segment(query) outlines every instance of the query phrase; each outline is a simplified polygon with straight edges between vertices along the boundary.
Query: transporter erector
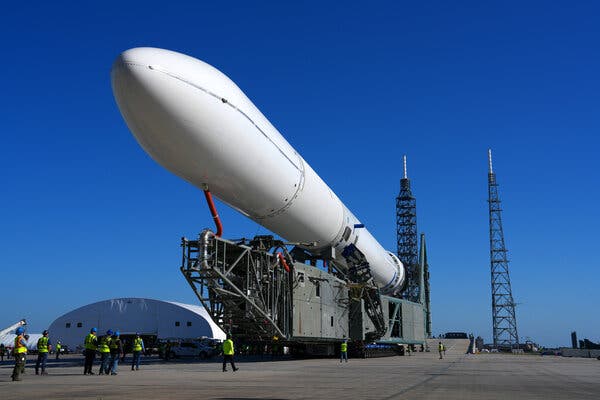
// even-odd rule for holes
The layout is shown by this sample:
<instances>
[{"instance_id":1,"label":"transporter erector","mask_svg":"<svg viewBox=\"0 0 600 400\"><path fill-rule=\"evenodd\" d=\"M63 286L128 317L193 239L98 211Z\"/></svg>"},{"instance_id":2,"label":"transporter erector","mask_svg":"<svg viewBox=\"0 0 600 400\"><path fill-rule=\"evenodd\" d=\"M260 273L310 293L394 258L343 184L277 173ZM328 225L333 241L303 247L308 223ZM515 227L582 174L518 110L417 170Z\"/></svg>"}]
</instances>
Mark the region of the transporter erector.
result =
<instances>
[{"instance_id":1,"label":"transporter erector","mask_svg":"<svg viewBox=\"0 0 600 400\"><path fill-rule=\"evenodd\" d=\"M144 47L127 50L118 56L111 70L112 89L120 111L139 144L159 164L205 192L214 217L216 213L210 199L210 192L227 204L313 257L328 260L337 272L332 274L306 268L286 251L284 242L277 242L292 266L292 273L282 255L260 254L248 245L225 240L209 231L202 233L198 241L181 240L184 253L182 271L215 321L225 328L233 319L255 319L246 329L261 337L273 332L283 338L314 337L342 338L349 334L350 295L348 290L354 284L362 285L355 298L361 299L360 312L368 315L374 327L368 328L359 320L360 330L372 330L371 338L381 337L388 329L379 295L398 296L406 283L406 273L403 265L394 254L384 249L365 227L231 79L207 63L186 55L163 49ZM324 293L329 297L328 303L313 307L307 304ZM319 294L320 282L327 283L331 290ZM304 277L314 284L314 290L304 286ZM306 323L320 317L319 328ZM240 270L240 260L251 257L244 268ZM254 245L264 248L261 238L254 240ZM274 269L273 265L285 265L285 271Z\"/></svg>"}]
</instances>

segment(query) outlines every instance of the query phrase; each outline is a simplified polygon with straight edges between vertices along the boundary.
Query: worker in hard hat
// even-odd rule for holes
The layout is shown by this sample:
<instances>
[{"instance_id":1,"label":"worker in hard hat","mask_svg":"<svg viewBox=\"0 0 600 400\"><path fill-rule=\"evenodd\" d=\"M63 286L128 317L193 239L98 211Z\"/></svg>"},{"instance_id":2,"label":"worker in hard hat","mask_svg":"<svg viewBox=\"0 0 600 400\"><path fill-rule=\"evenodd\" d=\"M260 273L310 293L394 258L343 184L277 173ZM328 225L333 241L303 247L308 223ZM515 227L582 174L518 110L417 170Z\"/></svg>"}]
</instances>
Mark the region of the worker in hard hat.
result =
<instances>
[{"instance_id":1,"label":"worker in hard hat","mask_svg":"<svg viewBox=\"0 0 600 400\"><path fill-rule=\"evenodd\" d=\"M21 375L24 370L26 361L27 348L27 344L24 335L24 331L23 327L18 327L15 332L16 336L14 342L13 352L15 359L15 365L11 376L13 381L22 381Z\"/></svg>"},{"instance_id":2,"label":"worker in hard hat","mask_svg":"<svg viewBox=\"0 0 600 400\"><path fill-rule=\"evenodd\" d=\"M120 338L120 334L119 330L116 330L113 335L109 346L110 348L110 364L111 366L110 371L111 375L117 375L119 358L123 355L123 347L122 342Z\"/></svg>"},{"instance_id":3,"label":"worker in hard hat","mask_svg":"<svg viewBox=\"0 0 600 400\"><path fill-rule=\"evenodd\" d=\"M98 350L100 354L101 358L101 363L99 373L99 375L106 374L108 375L110 370L110 345L112 338L113 332L110 328L106 332L106 334L99 339Z\"/></svg>"},{"instance_id":4,"label":"worker in hard hat","mask_svg":"<svg viewBox=\"0 0 600 400\"><path fill-rule=\"evenodd\" d=\"M228 334L226 339L223 343L222 352L223 350L223 372L227 372L226 365L228 361L229 361L234 372L238 370L235 365L233 358L234 354L234 345L230 334Z\"/></svg>"},{"instance_id":5,"label":"worker in hard hat","mask_svg":"<svg viewBox=\"0 0 600 400\"><path fill-rule=\"evenodd\" d=\"M171 354L172 344L170 340L167 340L167 341L164 348L164 360L168 362L171 357Z\"/></svg>"},{"instance_id":6,"label":"worker in hard hat","mask_svg":"<svg viewBox=\"0 0 600 400\"><path fill-rule=\"evenodd\" d=\"M279 342L279 338L276 334L275 336L273 336L271 347L271 360L274 360L275 356L278 355L279 349L279 345L278 340Z\"/></svg>"},{"instance_id":7,"label":"worker in hard hat","mask_svg":"<svg viewBox=\"0 0 600 400\"><path fill-rule=\"evenodd\" d=\"M347 352L348 348L348 343L347 339L344 339L341 344L340 347L340 362L341 364L344 359L347 364L348 361L348 356Z\"/></svg>"},{"instance_id":8,"label":"worker in hard hat","mask_svg":"<svg viewBox=\"0 0 600 400\"><path fill-rule=\"evenodd\" d=\"M92 368L95 357L98 341L97 336L97 328L92 328L87 336L86 336L84 344L85 348L85 354L84 375L94 375Z\"/></svg>"},{"instance_id":9,"label":"worker in hard hat","mask_svg":"<svg viewBox=\"0 0 600 400\"><path fill-rule=\"evenodd\" d=\"M441 341L440 341L438 345L439 357L439 359L443 359L443 355L445 352L445 348Z\"/></svg>"},{"instance_id":10,"label":"worker in hard hat","mask_svg":"<svg viewBox=\"0 0 600 400\"><path fill-rule=\"evenodd\" d=\"M44 330L42 336L38 339L37 346L38 355L35 367L35 374L39 376L39 370L41 365L41 375L47 375L46 369L46 365L49 352L51 350L51 346L50 341L48 336L49 334L48 330Z\"/></svg>"},{"instance_id":11,"label":"worker in hard hat","mask_svg":"<svg viewBox=\"0 0 600 400\"><path fill-rule=\"evenodd\" d=\"M60 341L57 341L57 343L55 347L56 355L56 361L57 359L58 361L62 346Z\"/></svg>"},{"instance_id":12,"label":"worker in hard hat","mask_svg":"<svg viewBox=\"0 0 600 400\"><path fill-rule=\"evenodd\" d=\"M143 340L141 337L139 332L136 332L136 336L133 341L132 346L132 354L133 356L132 361L131 370L139 370L141 355L145 348Z\"/></svg>"}]
</instances>

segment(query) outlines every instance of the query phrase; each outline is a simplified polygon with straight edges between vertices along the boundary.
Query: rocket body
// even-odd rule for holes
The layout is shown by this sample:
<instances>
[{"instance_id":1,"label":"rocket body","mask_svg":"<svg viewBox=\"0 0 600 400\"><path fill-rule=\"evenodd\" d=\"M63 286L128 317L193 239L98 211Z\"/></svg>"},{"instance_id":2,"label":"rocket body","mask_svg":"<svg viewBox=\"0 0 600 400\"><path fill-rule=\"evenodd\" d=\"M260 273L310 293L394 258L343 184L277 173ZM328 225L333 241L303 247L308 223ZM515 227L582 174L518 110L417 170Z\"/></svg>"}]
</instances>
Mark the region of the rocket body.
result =
<instances>
[{"instance_id":1,"label":"rocket body","mask_svg":"<svg viewBox=\"0 0 600 400\"><path fill-rule=\"evenodd\" d=\"M345 247L352 243L361 251L369 263L375 284L385 293L396 293L403 285L405 278L404 267L394 254L386 251L307 163L238 87L225 75L213 67L197 59L175 52L154 48L135 48L124 52L115 61L111 73L113 92L120 110L129 128L143 149L159 164L197 187L210 190L213 195L266 228L291 242L316 244L306 248L314 254L333 247L339 259Z\"/></svg>"}]
</instances>

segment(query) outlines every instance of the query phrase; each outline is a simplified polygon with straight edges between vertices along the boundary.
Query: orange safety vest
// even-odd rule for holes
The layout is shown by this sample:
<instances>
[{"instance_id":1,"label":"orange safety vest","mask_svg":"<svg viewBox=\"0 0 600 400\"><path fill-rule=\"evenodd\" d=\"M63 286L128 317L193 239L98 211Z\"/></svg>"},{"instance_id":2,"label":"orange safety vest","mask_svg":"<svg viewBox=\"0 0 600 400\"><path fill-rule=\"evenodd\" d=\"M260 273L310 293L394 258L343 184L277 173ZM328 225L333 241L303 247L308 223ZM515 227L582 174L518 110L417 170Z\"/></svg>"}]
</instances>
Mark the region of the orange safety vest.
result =
<instances>
[{"instance_id":1,"label":"orange safety vest","mask_svg":"<svg viewBox=\"0 0 600 400\"><path fill-rule=\"evenodd\" d=\"M27 353L27 347L20 342L24 339L24 336L22 335L18 335L15 339L14 344L15 342L14 349L15 349L14 352L18 354L19 353Z\"/></svg>"}]
</instances>

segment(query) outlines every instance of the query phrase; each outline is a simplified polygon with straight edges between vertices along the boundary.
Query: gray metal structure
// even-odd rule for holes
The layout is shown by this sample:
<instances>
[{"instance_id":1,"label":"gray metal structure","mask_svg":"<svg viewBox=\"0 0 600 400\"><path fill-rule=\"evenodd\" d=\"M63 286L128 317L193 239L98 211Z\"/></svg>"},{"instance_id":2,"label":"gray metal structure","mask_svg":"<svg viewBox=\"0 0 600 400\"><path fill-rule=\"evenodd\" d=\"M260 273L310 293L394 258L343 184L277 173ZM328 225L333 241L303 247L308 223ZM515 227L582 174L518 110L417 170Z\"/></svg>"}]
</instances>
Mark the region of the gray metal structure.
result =
<instances>
[{"instance_id":1,"label":"gray metal structure","mask_svg":"<svg viewBox=\"0 0 600 400\"><path fill-rule=\"evenodd\" d=\"M425 344L425 315L423 305L395 297L385 296L381 296L381 302L386 323L386 333L377 340L378 343L416 344ZM366 342L370 342L369 337L375 328L364 310L364 302L351 303L350 314L350 338L353 340L361 340Z\"/></svg>"},{"instance_id":2,"label":"gray metal structure","mask_svg":"<svg viewBox=\"0 0 600 400\"><path fill-rule=\"evenodd\" d=\"M210 230L204 230L196 241L182 238L183 255L181 271L199 299L212 318L224 331L249 340L265 341L277 337L283 340L333 340L348 336L348 294L345 282L327 272L305 264L293 262L283 243L270 236L259 236L250 241L243 240L236 242L217 237Z\"/></svg>"},{"instance_id":3,"label":"gray metal structure","mask_svg":"<svg viewBox=\"0 0 600 400\"><path fill-rule=\"evenodd\" d=\"M406 156L403 156L403 177L400 182L400 192L396 199L397 255L406 267L408 280L402 297L412 302L421 304L425 313L425 337L431 337L430 287L429 274L425 242L425 235L421 234L419 247L418 241L417 224L416 201L411 189L411 184L407 174Z\"/></svg>"},{"instance_id":4,"label":"gray metal structure","mask_svg":"<svg viewBox=\"0 0 600 400\"><path fill-rule=\"evenodd\" d=\"M259 241L253 247L243 241L238 243L217 237L210 230L204 230L196 241L182 238L183 256L181 270L197 296L214 321L227 333L241 332L253 338L271 337L277 335L285 338L291 336L291 315L289 311L292 300L291 295L292 276L283 266L279 257L265 251L257 250L263 247L273 248L274 243L264 244Z\"/></svg>"},{"instance_id":5,"label":"gray metal structure","mask_svg":"<svg viewBox=\"0 0 600 400\"><path fill-rule=\"evenodd\" d=\"M419 271L419 257L417 228L416 205L416 200L411 191L410 181L407 176L406 155L403 159L404 175L400 182L400 192L396 199L397 255L406 268L408 280L404 291L402 297L413 302L421 302L421 277Z\"/></svg>"},{"instance_id":6,"label":"gray metal structure","mask_svg":"<svg viewBox=\"0 0 600 400\"><path fill-rule=\"evenodd\" d=\"M313 354L332 355L337 348L336 344L344 338L362 342L413 343L423 344L425 339L425 314L423 305L394 297L380 296L378 290L371 285L370 275L361 270L360 254L356 253L346 259L350 261L349 275L344 276L330 259L327 270L316 268L316 259L297 247L288 252L284 244L270 236L259 236L251 240L230 241L216 236L207 229L195 240L182 239L182 264L180 270L211 317L224 331L249 341L269 341L276 337L289 346L302 349Z\"/></svg>"},{"instance_id":7,"label":"gray metal structure","mask_svg":"<svg viewBox=\"0 0 600 400\"><path fill-rule=\"evenodd\" d=\"M488 161L489 165L488 180L489 226L490 248L492 303L493 333L493 343L495 347L518 347L519 343L515 311L515 304L512 294L507 253L504 238L501 214L501 203L495 174L492 167L491 148L488 152Z\"/></svg>"},{"instance_id":8,"label":"gray metal structure","mask_svg":"<svg viewBox=\"0 0 600 400\"><path fill-rule=\"evenodd\" d=\"M431 338L432 334L430 300L430 278L429 267L427 257L425 234L422 233L420 237L420 244L419 263L421 270L421 296L420 303L424 306L425 316L425 335L427 338Z\"/></svg>"}]
</instances>

